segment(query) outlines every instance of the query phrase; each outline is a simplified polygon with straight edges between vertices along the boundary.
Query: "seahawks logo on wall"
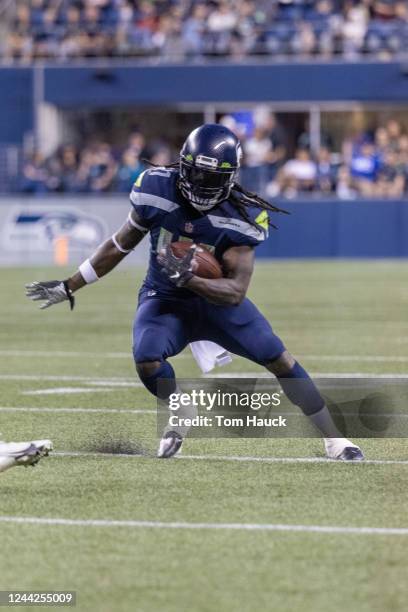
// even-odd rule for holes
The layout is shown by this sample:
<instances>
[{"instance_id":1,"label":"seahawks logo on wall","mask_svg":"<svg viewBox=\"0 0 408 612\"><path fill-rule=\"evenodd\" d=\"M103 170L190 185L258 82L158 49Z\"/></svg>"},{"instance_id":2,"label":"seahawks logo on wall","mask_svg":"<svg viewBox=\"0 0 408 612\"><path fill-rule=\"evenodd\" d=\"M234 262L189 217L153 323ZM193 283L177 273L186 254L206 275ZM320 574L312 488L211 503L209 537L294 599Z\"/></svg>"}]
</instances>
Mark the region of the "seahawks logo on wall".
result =
<instances>
[{"instance_id":1,"label":"seahawks logo on wall","mask_svg":"<svg viewBox=\"0 0 408 612\"><path fill-rule=\"evenodd\" d=\"M70 249L91 249L97 247L107 234L106 223L101 219L85 213L78 209L72 208L46 210L42 207L30 207L30 209L21 208L13 211L3 227L2 240L4 247L8 250L18 251L29 248L34 251L47 251L52 249L54 241L61 237L66 237L69 241Z\"/></svg>"}]
</instances>

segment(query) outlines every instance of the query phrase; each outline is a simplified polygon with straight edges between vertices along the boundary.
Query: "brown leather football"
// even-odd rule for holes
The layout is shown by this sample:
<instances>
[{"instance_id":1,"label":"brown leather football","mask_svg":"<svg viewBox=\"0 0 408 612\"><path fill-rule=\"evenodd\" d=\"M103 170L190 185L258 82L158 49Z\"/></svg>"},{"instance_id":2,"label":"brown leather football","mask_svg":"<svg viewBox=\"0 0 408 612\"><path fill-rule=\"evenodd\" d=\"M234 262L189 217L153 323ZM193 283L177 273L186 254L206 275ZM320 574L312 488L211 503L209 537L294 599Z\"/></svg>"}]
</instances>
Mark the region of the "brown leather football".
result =
<instances>
[{"instance_id":1,"label":"brown leather football","mask_svg":"<svg viewBox=\"0 0 408 612\"><path fill-rule=\"evenodd\" d=\"M217 279L222 277L222 270L220 264L204 245L198 243L196 250L195 250L193 271L195 275L202 278L213 279ZM192 245L192 243L188 241L179 241L177 242L171 243L172 252L176 257L180 258L184 257Z\"/></svg>"}]
</instances>

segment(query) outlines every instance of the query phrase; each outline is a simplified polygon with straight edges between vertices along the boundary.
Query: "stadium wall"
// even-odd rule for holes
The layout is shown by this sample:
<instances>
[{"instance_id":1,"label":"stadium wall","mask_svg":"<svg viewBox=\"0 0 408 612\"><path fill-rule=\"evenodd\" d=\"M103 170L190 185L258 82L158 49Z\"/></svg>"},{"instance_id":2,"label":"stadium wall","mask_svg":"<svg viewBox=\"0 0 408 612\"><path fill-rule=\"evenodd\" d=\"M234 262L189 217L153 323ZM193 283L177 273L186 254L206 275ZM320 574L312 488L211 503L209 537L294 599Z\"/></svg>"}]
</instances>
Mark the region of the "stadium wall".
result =
<instances>
[{"instance_id":1,"label":"stadium wall","mask_svg":"<svg viewBox=\"0 0 408 612\"><path fill-rule=\"evenodd\" d=\"M161 106L186 103L206 104L211 103L256 103L260 102L308 104L315 103L373 103L404 104L408 98L408 65L397 62L305 62L281 63L207 64L154 65L128 64L99 61L82 65L69 66L37 64L33 67L0 67L0 143L21 144L26 133L34 130L39 105L46 103L62 108L98 108L152 105Z\"/></svg>"},{"instance_id":2,"label":"stadium wall","mask_svg":"<svg viewBox=\"0 0 408 612\"><path fill-rule=\"evenodd\" d=\"M292 214L274 216L278 230L271 229L270 238L256 250L259 258L393 258L408 257L408 201L320 201L291 200L278 203ZM0 199L0 265L34 265L58 263L76 264L90 254L101 241L116 230L128 213L129 207L126 197L64 198L60 197L36 198L6 198ZM144 241L128 259L129 263L145 264L147 260L147 245Z\"/></svg>"},{"instance_id":3,"label":"stadium wall","mask_svg":"<svg viewBox=\"0 0 408 612\"><path fill-rule=\"evenodd\" d=\"M10 68L0 68L0 142L2 145L15 144L21 144L26 134L33 129L34 123L34 96L33 98L34 86L33 71L29 68L14 69Z\"/></svg>"},{"instance_id":4,"label":"stadium wall","mask_svg":"<svg viewBox=\"0 0 408 612\"><path fill-rule=\"evenodd\" d=\"M330 102L348 101L402 103L408 99L408 67L397 62L387 63L304 62L303 63L187 65L162 66L127 66L115 67L111 65L94 67L90 66L73 68L44 67L44 97L47 102L60 106L85 105L89 107L106 106L118 104L168 104L180 102L214 103L269 102Z\"/></svg>"}]
</instances>

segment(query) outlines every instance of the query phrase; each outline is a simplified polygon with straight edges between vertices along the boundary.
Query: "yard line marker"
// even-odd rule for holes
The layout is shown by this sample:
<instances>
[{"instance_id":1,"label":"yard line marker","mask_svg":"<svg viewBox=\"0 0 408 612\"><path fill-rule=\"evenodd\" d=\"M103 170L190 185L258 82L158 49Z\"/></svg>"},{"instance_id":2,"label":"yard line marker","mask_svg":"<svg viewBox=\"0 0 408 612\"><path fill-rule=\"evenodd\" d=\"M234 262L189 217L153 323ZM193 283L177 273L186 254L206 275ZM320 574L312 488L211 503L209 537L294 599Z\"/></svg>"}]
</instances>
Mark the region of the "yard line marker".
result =
<instances>
[{"instance_id":1,"label":"yard line marker","mask_svg":"<svg viewBox=\"0 0 408 612\"><path fill-rule=\"evenodd\" d=\"M143 383L134 381L134 379L112 376L106 379L98 377L59 375L0 374L0 380L33 381L61 381L86 382L96 386L100 385L113 386L125 386L139 388L144 387ZM311 376L318 378L341 379L356 378L395 379L408 380L408 374L394 373L381 374L358 372L331 373L323 372L311 372ZM273 375L268 372L252 370L253 371L212 373L204 375L201 378L241 378L245 377L250 378L270 378L274 380Z\"/></svg>"},{"instance_id":2,"label":"yard line marker","mask_svg":"<svg viewBox=\"0 0 408 612\"><path fill-rule=\"evenodd\" d=\"M125 352L109 352L67 351L45 351L27 350L11 349L9 350L0 350L0 356L9 357L50 357L77 358L79 357L92 358L132 359L131 351ZM330 361L357 361L379 363L385 362L396 363L408 363L408 356L364 355L327 355L301 354L297 357L303 359ZM171 358L174 359L192 359L192 355L188 353L182 353Z\"/></svg>"},{"instance_id":3,"label":"yard line marker","mask_svg":"<svg viewBox=\"0 0 408 612\"><path fill-rule=\"evenodd\" d=\"M408 356L381 356L375 355L371 356L345 355L324 355L305 354L301 355L295 355L300 359L320 360L325 361L354 361L371 362L375 362L408 363Z\"/></svg>"},{"instance_id":4,"label":"yard line marker","mask_svg":"<svg viewBox=\"0 0 408 612\"><path fill-rule=\"evenodd\" d=\"M96 357L105 358L105 357L112 358L127 358L131 357L131 351L127 352L106 352L72 351L52 351L9 349L11 350L0 350L0 356L11 357L51 357L76 358L81 357L98 358Z\"/></svg>"},{"instance_id":5,"label":"yard line marker","mask_svg":"<svg viewBox=\"0 0 408 612\"><path fill-rule=\"evenodd\" d=\"M408 380L408 374L395 373L379 374L374 373L354 372L336 373L310 372L310 376L315 378L330 379L347 379L351 378L384 379L384 380L391 379L395 379ZM203 378L271 378L273 381L273 375L267 372L261 371L260 372L254 371L247 371L243 372L236 372L212 373L203 375Z\"/></svg>"},{"instance_id":6,"label":"yard line marker","mask_svg":"<svg viewBox=\"0 0 408 612\"><path fill-rule=\"evenodd\" d=\"M342 465L349 465L350 462L337 461L323 457L272 457L240 456L210 455L185 455L181 454L175 457L176 460L190 460L244 462L269 463L322 463ZM156 458L155 455L120 453L109 453L86 451L55 451L51 456L83 457L108 457L131 458ZM354 462L353 465L364 465L368 464L381 465L393 464L408 465L408 460L366 460L362 462Z\"/></svg>"},{"instance_id":7,"label":"yard line marker","mask_svg":"<svg viewBox=\"0 0 408 612\"><path fill-rule=\"evenodd\" d=\"M0 522L5 523L66 526L89 527L99 527L110 528L114 527L133 528L191 530L223 530L246 531L303 532L329 534L384 535L408 535L408 528L374 527L329 526L316 525L241 523L205 523L146 521L138 520L90 519L47 518L42 517L0 516Z\"/></svg>"},{"instance_id":8,"label":"yard line marker","mask_svg":"<svg viewBox=\"0 0 408 612\"><path fill-rule=\"evenodd\" d=\"M19 393L22 395L32 396L45 395L58 395L75 394L90 393L107 392L111 392L116 390L116 388L104 387L99 388L79 387L57 387L53 388L23 391Z\"/></svg>"},{"instance_id":9,"label":"yard line marker","mask_svg":"<svg viewBox=\"0 0 408 612\"><path fill-rule=\"evenodd\" d=\"M114 352L110 351L106 352L102 351L98 352L80 351L51 351L10 349L8 350L0 350L0 357L51 357L74 358L82 357L91 358L96 358L129 359L133 359L131 350L124 352ZM172 358L192 358L192 355L187 353L178 355Z\"/></svg>"},{"instance_id":10,"label":"yard line marker","mask_svg":"<svg viewBox=\"0 0 408 612\"><path fill-rule=\"evenodd\" d=\"M116 413L149 414L157 415L157 409L107 408L94 408L60 407L22 407L0 406L0 412L53 412L64 412L68 413L72 412L95 413ZM408 418L408 413L376 413L375 416L378 417ZM300 410L296 411L283 411L283 416L305 417ZM334 414L339 414L335 411L330 411ZM30 394L33 392L21 393L24 394ZM98 391L102 391L106 389L98 389Z\"/></svg>"},{"instance_id":11,"label":"yard line marker","mask_svg":"<svg viewBox=\"0 0 408 612\"><path fill-rule=\"evenodd\" d=\"M85 376L54 375L8 374L0 374L0 380L34 381L58 381L56 382L65 381L67 382L72 381L87 382L98 385L101 384L116 386L123 384L127 386L138 387L144 387L143 383L139 382L135 382L135 378L115 377L111 377L105 378Z\"/></svg>"},{"instance_id":12,"label":"yard line marker","mask_svg":"<svg viewBox=\"0 0 408 612\"><path fill-rule=\"evenodd\" d=\"M56 412L74 413L78 412L85 413L96 413L106 414L113 413L136 414L150 414L154 416L158 413L156 408L87 408L58 407L42 406L0 406L0 412L47 412L51 413ZM300 411L285 411L283 416L293 416L306 419L305 415ZM399 413L391 415L400 419L408 419L408 414ZM390 417L390 414L380 412L375 414L378 417ZM359 416L372 416L371 413L360 412ZM332 412L332 414L336 414L336 412Z\"/></svg>"},{"instance_id":13,"label":"yard line marker","mask_svg":"<svg viewBox=\"0 0 408 612\"><path fill-rule=\"evenodd\" d=\"M94 414L101 413L105 414L114 413L137 414L149 414L156 415L157 411L154 409L136 409L114 408L101 408L53 407L12 407L0 406L0 412L22 412L45 413L85 413Z\"/></svg>"}]
</instances>

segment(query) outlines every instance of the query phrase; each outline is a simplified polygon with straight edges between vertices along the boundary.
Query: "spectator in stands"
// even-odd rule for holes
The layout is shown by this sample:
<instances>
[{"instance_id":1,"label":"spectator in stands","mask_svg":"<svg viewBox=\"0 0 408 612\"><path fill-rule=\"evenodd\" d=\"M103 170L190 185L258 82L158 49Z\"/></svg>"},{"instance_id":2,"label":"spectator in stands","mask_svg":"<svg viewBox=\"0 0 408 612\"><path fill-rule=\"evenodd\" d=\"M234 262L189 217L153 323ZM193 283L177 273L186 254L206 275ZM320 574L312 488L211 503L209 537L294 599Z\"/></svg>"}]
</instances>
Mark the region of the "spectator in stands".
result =
<instances>
[{"instance_id":1,"label":"spectator in stands","mask_svg":"<svg viewBox=\"0 0 408 612\"><path fill-rule=\"evenodd\" d=\"M385 126L381 126L376 129L375 134L375 146L381 157L383 156L388 149L390 145L390 140L389 135L387 130Z\"/></svg>"},{"instance_id":2,"label":"spectator in stands","mask_svg":"<svg viewBox=\"0 0 408 612\"><path fill-rule=\"evenodd\" d=\"M408 136L404 123L394 117L378 126L373 133L360 135L353 140L348 140L342 148L342 153L334 152L328 138L323 138L324 145L314 155L310 151L310 147L305 145L309 140L301 136L302 147L298 144L295 156L287 160L286 134L269 108L261 105L255 111L245 110L222 116L220 121L232 129L242 141L244 153L243 164L243 176L250 189L265 190L270 198L280 194L286 197L295 197L300 194L335 195L342 199L353 199L360 196L369 197L394 198L406 197L408 189ZM144 136L138 129L131 133L117 163L111 145L104 143L94 144L86 143L79 149L71 145L64 146L56 153L47 159L39 152L30 153L23 165L20 189L25 193L42 194L51 192L74 193L126 192L145 166L142 159L146 158L158 165L166 165L176 158L177 148L162 140L149 139L147 149Z\"/></svg>"},{"instance_id":3,"label":"spectator in stands","mask_svg":"<svg viewBox=\"0 0 408 612\"><path fill-rule=\"evenodd\" d=\"M74 193L80 191L81 185L78 179L78 165L79 155L77 149L72 145L65 145L61 150L58 156L59 163L60 183L60 191L68 193Z\"/></svg>"},{"instance_id":4,"label":"spectator in stands","mask_svg":"<svg viewBox=\"0 0 408 612\"><path fill-rule=\"evenodd\" d=\"M81 17L79 9L75 6L70 5L62 17L64 25L64 32L61 38L59 52L61 59L65 59L77 56L80 54L80 49L81 23L80 21Z\"/></svg>"},{"instance_id":5,"label":"spectator in stands","mask_svg":"<svg viewBox=\"0 0 408 612\"><path fill-rule=\"evenodd\" d=\"M291 48L299 57L304 58L311 56L316 50L317 42L315 34L313 28L311 24L307 22L301 22L297 29L297 34L292 40Z\"/></svg>"},{"instance_id":6,"label":"spectator in stands","mask_svg":"<svg viewBox=\"0 0 408 612\"><path fill-rule=\"evenodd\" d=\"M242 0L237 7L237 22L234 29L235 33L235 57L239 54L243 56L252 52L256 42L257 32L260 24L258 22L263 20L264 16L262 12L253 0Z\"/></svg>"},{"instance_id":7,"label":"spectator in stands","mask_svg":"<svg viewBox=\"0 0 408 612\"><path fill-rule=\"evenodd\" d=\"M328 147L321 147L318 152L316 165L317 169L316 183L316 187L320 192L330 194L333 190L336 177L336 169L331 160L331 153Z\"/></svg>"},{"instance_id":8,"label":"spectator in stands","mask_svg":"<svg viewBox=\"0 0 408 612\"><path fill-rule=\"evenodd\" d=\"M191 14L185 21L182 27L182 38L185 50L187 55L202 55L205 51L204 35L206 30L206 21L208 14L208 9L207 5L203 3L199 3L194 6Z\"/></svg>"},{"instance_id":9,"label":"spectator in stands","mask_svg":"<svg viewBox=\"0 0 408 612\"><path fill-rule=\"evenodd\" d=\"M152 143L149 147L147 151L147 159L153 164L159 166L164 166L169 164L173 161L172 159L171 150L167 143L161 141L157 141Z\"/></svg>"},{"instance_id":10,"label":"spectator in stands","mask_svg":"<svg viewBox=\"0 0 408 612\"><path fill-rule=\"evenodd\" d=\"M392 149L389 149L384 156L383 162L379 170L377 181L375 187L375 195L379 197L388 198L401 198L404 192L406 176L405 171L404 164L402 164L400 154Z\"/></svg>"},{"instance_id":11,"label":"spectator in stands","mask_svg":"<svg viewBox=\"0 0 408 612\"><path fill-rule=\"evenodd\" d=\"M338 52L351 58L362 53L370 53L377 57L388 59L403 52L407 47L408 6L406 0L263 0L186 0L179 2L167 0L23 0L16 3L16 17L8 35L5 56L10 59L31 60L30 50L34 58L48 56L60 59L78 56L118 56L158 55L169 58L173 55L228 55L239 58L249 54L288 54L303 57L319 54L329 57Z\"/></svg>"},{"instance_id":12,"label":"spectator in stands","mask_svg":"<svg viewBox=\"0 0 408 612\"><path fill-rule=\"evenodd\" d=\"M375 194L375 182L377 178L380 167L380 159L373 143L367 140L359 147L357 147L353 154L350 165L351 174L353 178L356 188L361 195L368 197Z\"/></svg>"},{"instance_id":13,"label":"spectator in stands","mask_svg":"<svg viewBox=\"0 0 408 612\"><path fill-rule=\"evenodd\" d=\"M341 30L341 34L343 41L343 50L344 54L348 59L352 59L362 51L365 36L367 29L367 25L369 17L369 13L367 8L366 3L361 3L345 2L344 13L344 22Z\"/></svg>"},{"instance_id":14,"label":"spectator in stands","mask_svg":"<svg viewBox=\"0 0 408 612\"><path fill-rule=\"evenodd\" d=\"M399 150L399 143L402 133L402 128L400 123L392 118L387 121L386 126L386 130L388 135L389 141L389 147L395 150Z\"/></svg>"},{"instance_id":15,"label":"spectator in stands","mask_svg":"<svg viewBox=\"0 0 408 612\"><path fill-rule=\"evenodd\" d=\"M110 190L117 170L117 165L113 157L110 146L106 143L103 143L96 146L91 153L90 162L88 169L88 180L89 190L92 192L105 192Z\"/></svg>"},{"instance_id":16,"label":"spectator in stands","mask_svg":"<svg viewBox=\"0 0 408 612\"><path fill-rule=\"evenodd\" d=\"M156 30L152 37L152 42L156 50L162 55L170 56L175 59L182 58L183 56L183 50L181 34L181 21L169 15L164 14L159 19Z\"/></svg>"},{"instance_id":17,"label":"spectator in stands","mask_svg":"<svg viewBox=\"0 0 408 612\"><path fill-rule=\"evenodd\" d=\"M245 141L243 143L243 149L245 157L245 166L253 168L258 168L273 162L273 153L272 144L268 130L260 126L256 126L253 135Z\"/></svg>"},{"instance_id":18,"label":"spectator in stands","mask_svg":"<svg viewBox=\"0 0 408 612\"><path fill-rule=\"evenodd\" d=\"M50 176L46 165L46 161L43 155L38 151L34 151L28 158L23 168L22 177L22 185L21 187L23 192L35 195L40 195L49 192L49 180Z\"/></svg>"},{"instance_id":19,"label":"spectator in stands","mask_svg":"<svg viewBox=\"0 0 408 612\"><path fill-rule=\"evenodd\" d=\"M211 11L207 20L207 26L209 38L208 42L210 54L228 54L230 48L232 37L232 33L237 23L237 15L230 5L226 0L220 0L213 11Z\"/></svg>"},{"instance_id":20,"label":"spectator in stands","mask_svg":"<svg viewBox=\"0 0 408 612\"><path fill-rule=\"evenodd\" d=\"M145 146L145 139L143 135L140 131L134 130L130 135L128 139L128 148L132 149L137 156L140 157Z\"/></svg>"},{"instance_id":21,"label":"spectator in stands","mask_svg":"<svg viewBox=\"0 0 408 612\"><path fill-rule=\"evenodd\" d=\"M115 191L126 193L130 192L133 184L144 168L144 166L140 160L134 148L129 148L124 151L117 173L115 180Z\"/></svg>"},{"instance_id":22,"label":"spectator in stands","mask_svg":"<svg viewBox=\"0 0 408 612\"><path fill-rule=\"evenodd\" d=\"M317 177L317 168L316 164L312 158L309 150L305 148L298 148L295 153L295 157L287 161L279 171L276 180L269 184L267 189L270 197L276 196L280 193L286 197L295 197L301 193L313 191L316 185Z\"/></svg>"},{"instance_id":23,"label":"spectator in stands","mask_svg":"<svg viewBox=\"0 0 408 612\"><path fill-rule=\"evenodd\" d=\"M336 196L340 199L346 200L350 200L354 199L359 195L353 185L353 181L349 169L345 164L339 167L336 179Z\"/></svg>"},{"instance_id":24,"label":"spectator in stands","mask_svg":"<svg viewBox=\"0 0 408 612\"><path fill-rule=\"evenodd\" d=\"M43 58L52 57L58 54L58 42L60 39L60 27L57 26L57 12L52 8L47 8L42 14L42 18L36 29L34 36L34 55L38 58Z\"/></svg>"}]
</instances>

